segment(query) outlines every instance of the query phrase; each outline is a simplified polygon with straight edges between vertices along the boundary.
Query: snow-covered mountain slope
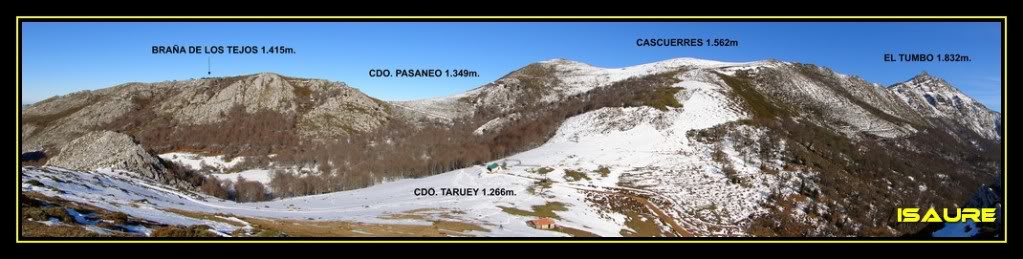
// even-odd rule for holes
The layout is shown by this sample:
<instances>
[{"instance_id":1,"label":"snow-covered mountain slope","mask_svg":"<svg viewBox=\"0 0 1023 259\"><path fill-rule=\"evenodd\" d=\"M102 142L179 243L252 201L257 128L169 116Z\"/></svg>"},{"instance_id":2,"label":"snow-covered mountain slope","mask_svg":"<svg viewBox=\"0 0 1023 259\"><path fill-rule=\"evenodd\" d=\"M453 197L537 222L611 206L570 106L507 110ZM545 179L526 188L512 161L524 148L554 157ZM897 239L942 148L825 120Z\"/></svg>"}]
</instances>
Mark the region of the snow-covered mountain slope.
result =
<instances>
[{"instance_id":1,"label":"snow-covered mountain slope","mask_svg":"<svg viewBox=\"0 0 1023 259\"><path fill-rule=\"evenodd\" d=\"M985 138L992 139L1001 139L1001 114L992 111L940 78L934 77L925 72L907 81L890 86L888 89L915 111L924 116L930 118L943 119L971 130Z\"/></svg>"},{"instance_id":2,"label":"snow-covered mountain slope","mask_svg":"<svg viewBox=\"0 0 1023 259\"><path fill-rule=\"evenodd\" d=\"M689 136L690 131L706 129L749 117L728 98L730 88L712 83L691 80L698 72L694 71L683 75L684 80L674 86L684 89L676 96L684 107L665 111L647 107L617 108L604 108L573 117L566 121L548 143L540 147L511 157L527 164L565 167L591 168L608 167L613 172L621 171L618 186L643 191L667 205L663 209L691 232L700 235L742 235L748 219L762 211L762 204L770 193L777 191L791 192L792 187L786 185L796 172L786 172L775 175L762 174L758 169L761 164L771 167L779 166L779 161L743 160L730 144L725 145L725 160L749 183L742 185L731 183L721 164L713 159L714 145L696 141ZM747 127L742 129L747 134L754 135L761 134L758 129Z\"/></svg>"},{"instance_id":3,"label":"snow-covered mountain slope","mask_svg":"<svg viewBox=\"0 0 1023 259\"><path fill-rule=\"evenodd\" d=\"M674 71L680 69L720 69L724 70L745 69L754 69L758 67L774 65L774 61L761 61L738 63L707 60L692 58L677 58L656 62L620 68L606 68L596 67L580 62L562 59L547 60L539 63L556 68L556 77L561 81L563 90L558 94L563 95L570 95L582 93L598 87L608 86L613 83L634 77L639 77Z\"/></svg>"},{"instance_id":4,"label":"snow-covered mountain slope","mask_svg":"<svg viewBox=\"0 0 1023 259\"><path fill-rule=\"evenodd\" d=\"M228 214L245 219L295 220L307 224L324 221L428 225L445 219L479 227L461 234L485 236L759 236L862 235L895 236L920 229L916 226L892 225L887 221L895 205L916 204L927 206L955 204L955 199L998 173L998 149L993 149L1002 122L980 105L932 79L887 88L816 66L775 61L728 63L684 58L617 69L599 68L573 61L553 60L533 64L464 94L427 100L394 103L399 109L450 122L470 115L472 120L455 121L467 138L488 139L525 120L549 114L558 115L543 120L552 132L527 150L488 162L502 165L493 173L478 165L422 178L397 180L355 190L253 203L237 203L181 191L115 171L70 171L51 167L23 169L22 188L170 224L205 224L200 221L182 222L162 209ZM933 118L959 119L984 138L969 145L955 137L959 133L933 124ZM429 188L484 188L500 195L415 195ZM653 92L678 103L651 105L647 96L622 94L607 89L643 89L647 86L669 89ZM540 217L554 217L561 228L546 230L530 228L525 222ZM501 142L472 143L484 145L504 145L522 135L506 134ZM146 206L130 206L139 199L147 200Z\"/></svg>"},{"instance_id":5,"label":"snow-covered mountain slope","mask_svg":"<svg viewBox=\"0 0 1023 259\"><path fill-rule=\"evenodd\" d=\"M426 210L459 212L443 214L448 219L481 226L487 230L470 233L483 236L562 236L566 233L529 228L525 222L542 215L556 218L559 226L601 236L640 235L744 235L744 225L753 215L763 212L762 205L770 192L791 189L785 185L796 171L767 176L758 172L759 165L776 166L777 162L741 159L736 150L725 148L726 159L749 184L735 185L722 171L722 166L711 158L714 149L713 145L692 141L689 131L705 129L748 117L729 97L729 87L695 80L701 72L693 71L681 76L684 80L676 85L681 90L676 96L684 107L661 110L648 107L603 108L573 117L563 124L552 139L538 148L499 160L506 168L495 173L488 173L476 166L425 178L399 180L358 190L253 203L238 203L180 191L115 171L103 170L93 172L71 171L55 168L26 168L23 173L23 181L38 180L47 188L23 184L25 190L59 197L170 224L204 224L210 222L182 220L179 215L164 210L171 209L264 218L303 220L337 220L386 224L429 224L424 220L411 220L396 215ZM416 196L414 192L420 188L481 188L511 191L514 195L494 196ZM756 128L743 128L750 134L759 134ZM144 206L131 206L141 199L146 200ZM442 215L425 215L428 220Z\"/></svg>"},{"instance_id":6,"label":"snow-covered mountain slope","mask_svg":"<svg viewBox=\"0 0 1023 259\"><path fill-rule=\"evenodd\" d=\"M495 81L458 95L398 103L403 107L429 117L449 119L472 115L475 111L486 110L499 115L487 120L488 127L495 127L497 122L510 120L505 113L514 113L516 107L555 102L627 79L681 71L702 71L701 80L738 88L745 83L757 94L763 96L780 108L817 121L822 125L852 136L861 133L888 138L912 135L923 124L930 125L925 118L942 117L973 130L985 138L997 140L1000 129L1000 115L989 110L942 80L925 75L888 88L855 77L838 73L824 67L771 60L748 62L723 62L689 58L677 58L663 61L620 68L602 68L575 61L556 59L530 64Z\"/></svg>"},{"instance_id":7,"label":"snow-covered mountain slope","mask_svg":"<svg viewBox=\"0 0 1023 259\"><path fill-rule=\"evenodd\" d=\"M730 71L782 64L776 61L762 61L738 63L707 60L692 58L676 58L657 62L619 68L608 68L596 67L585 63L563 59L553 59L532 64L511 73L495 81L460 94L450 96L413 101L393 102L409 109L419 111L427 117L443 117L448 118L471 115L474 111L484 108L493 108L506 111L518 105L537 102L548 103L557 101L568 96L584 93L593 89L606 86L630 78L647 76L684 69L720 69L724 71Z\"/></svg>"}]
</instances>

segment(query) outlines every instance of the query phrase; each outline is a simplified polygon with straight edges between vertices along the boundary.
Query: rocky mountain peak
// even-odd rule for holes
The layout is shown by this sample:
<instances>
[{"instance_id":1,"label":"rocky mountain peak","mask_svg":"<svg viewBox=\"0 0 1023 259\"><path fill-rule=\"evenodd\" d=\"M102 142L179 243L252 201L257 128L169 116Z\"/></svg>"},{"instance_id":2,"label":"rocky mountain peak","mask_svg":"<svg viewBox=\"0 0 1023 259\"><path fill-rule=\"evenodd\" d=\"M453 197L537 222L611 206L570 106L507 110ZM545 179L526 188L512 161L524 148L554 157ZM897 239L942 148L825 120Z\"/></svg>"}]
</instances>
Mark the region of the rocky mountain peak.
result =
<instances>
[{"instance_id":1,"label":"rocky mountain peak","mask_svg":"<svg viewBox=\"0 0 1023 259\"><path fill-rule=\"evenodd\" d=\"M925 69L911 79L914 80L922 80L931 79L933 78Z\"/></svg>"},{"instance_id":2,"label":"rocky mountain peak","mask_svg":"<svg viewBox=\"0 0 1023 259\"><path fill-rule=\"evenodd\" d=\"M1000 115L996 112L992 111L982 104L976 101L943 79L932 75L925 71L909 80L891 86L887 89L901 99L911 108L925 117L947 119L953 123L963 126L972 130L985 138L994 139L1000 138L999 130L1001 123Z\"/></svg>"},{"instance_id":3,"label":"rocky mountain peak","mask_svg":"<svg viewBox=\"0 0 1023 259\"><path fill-rule=\"evenodd\" d=\"M902 83L894 85L892 87L914 88L926 91L930 91L951 92L960 93L960 91L943 79L930 74L926 71L922 71L921 73Z\"/></svg>"},{"instance_id":4,"label":"rocky mountain peak","mask_svg":"<svg viewBox=\"0 0 1023 259\"><path fill-rule=\"evenodd\" d=\"M966 105L977 105L984 106L976 102L957 88L941 78L933 76L924 71L908 80L894 85L889 88L898 93L913 93L921 96L926 99L931 106L950 105L959 108Z\"/></svg>"}]
</instances>

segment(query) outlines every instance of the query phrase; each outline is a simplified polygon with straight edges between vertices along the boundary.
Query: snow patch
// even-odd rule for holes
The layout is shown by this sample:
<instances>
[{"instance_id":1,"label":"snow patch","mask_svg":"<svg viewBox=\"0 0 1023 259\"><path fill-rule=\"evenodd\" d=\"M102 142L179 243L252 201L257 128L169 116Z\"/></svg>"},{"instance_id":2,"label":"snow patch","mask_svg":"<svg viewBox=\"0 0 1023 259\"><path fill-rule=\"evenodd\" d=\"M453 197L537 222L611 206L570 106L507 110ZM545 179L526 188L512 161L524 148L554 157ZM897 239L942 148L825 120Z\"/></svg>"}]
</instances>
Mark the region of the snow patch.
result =
<instances>
[{"instance_id":1,"label":"snow patch","mask_svg":"<svg viewBox=\"0 0 1023 259\"><path fill-rule=\"evenodd\" d=\"M182 165L193 170L199 170L205 167L207 168L211 168L218 171L223 172L230 169L244 161L244 157L236 157L228 161L224 159L224 155L212 156L204 156L196 154L183 152L174 152L157 155L162 159L171 161Z\"/></svg>"}]
</instances>

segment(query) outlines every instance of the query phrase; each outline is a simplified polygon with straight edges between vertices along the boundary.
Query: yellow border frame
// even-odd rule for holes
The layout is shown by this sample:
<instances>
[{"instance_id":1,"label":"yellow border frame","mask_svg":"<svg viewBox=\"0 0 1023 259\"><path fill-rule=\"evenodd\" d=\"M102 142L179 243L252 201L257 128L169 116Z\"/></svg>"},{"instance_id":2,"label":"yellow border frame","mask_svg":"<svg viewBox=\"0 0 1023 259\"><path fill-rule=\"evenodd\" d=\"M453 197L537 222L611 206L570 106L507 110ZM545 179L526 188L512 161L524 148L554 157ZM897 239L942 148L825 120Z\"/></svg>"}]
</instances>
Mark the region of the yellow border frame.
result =
<instances>
[{"instance_id":1,"label":"yellow border frame","mask_svg":"<svg viewBox=\"0 0 1023 259\"><path fill-rule=\"evenodd\" d=\"M1007 97L1007 16L16 16L16 95L17 111L16 115L17 135L16 149L20 152L20 123L21 101L20 85L21 75L20 66L21 62L20 51L21 36L20 29L22 19L209 19L237 19L254 20L277 19L348 19L371 20L396 19L428 19L461 20L488 19L520 20L537 19L554 19L568 21L590 19L616 20L633 19L654 21L659 20L696 20L719 19L757 20L764 19L805 19L809 20L848 19L876 20L883 19L904 19L910 21L917 19L1001 19L1002 29L1002 118L1003 170L1002 174L1004 194L1002 211L1003 221L1003 240L776 240L634 240L609 238L604 240L419 240L194 240L22 240L20 233L20 192L21 188L20 153L16 161L19 172L17 176L16 205L16 243L810 243L814 244L827 243L1007 243L1007 163L1006 126Z\"/></svg>"}]
</instances>

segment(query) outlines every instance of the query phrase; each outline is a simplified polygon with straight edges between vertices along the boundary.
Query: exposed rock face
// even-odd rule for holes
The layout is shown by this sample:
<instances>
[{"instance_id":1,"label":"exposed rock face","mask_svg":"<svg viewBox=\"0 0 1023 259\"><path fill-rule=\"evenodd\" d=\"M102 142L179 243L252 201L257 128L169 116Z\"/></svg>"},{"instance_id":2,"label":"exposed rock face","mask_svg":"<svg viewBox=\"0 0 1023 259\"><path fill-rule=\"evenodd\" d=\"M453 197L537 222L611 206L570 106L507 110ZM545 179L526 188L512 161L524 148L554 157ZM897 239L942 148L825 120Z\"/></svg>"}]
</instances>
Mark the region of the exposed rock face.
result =
<instances>
[{"instance_id":1,"label":"exposed rock face","mask_svg":"<svg viewBox=\"0 0 1023 259\"><path fill-rule=\"evenodd\" d=\"M72 141L63 147L60 153L47 162L47 166L54 166L77 170L96 170L102 168L120 169L136 173L143 177L164 182L168 180L164 175L165 168L157 157L149 153L129 136L124 134L110 131L98 131L88 133Z\"/></svg>"},{"instance_id":2,"label":"exposed rock face","mask_svg":"<svg viewBox=\"0 0 1023 259\"><path fill-rule=\"evenodd\" d=\"M133 96L141 96L139 84L129 83L105 89L93 91L83 91L39 102L23 109L23 120L21 125L23 149L55 149L83 134L87 133L90 129L113 121L132 109Z\"/></svg>"},{"instance_id":3,"label":"exposed rock face","mask_svg":"<svg viewBox=\"0 0 1023 259\"><path fill-rule=\"evenodd\" d=\"M86 91L50 98L25 108L21 125L21 149L56 151L71 141L91 131L110 130L126 132L138 138L137 132L124 131L129 129L140 130L169 127L165 125L150 127L154 121L170 121L172 129L193 126L217 126L227 120L233 108L238 108L245 113L270 112L297 122L294 134L308 140L318 140L334 138L355 133L372 131L390 119L392 110L389 104L372 98L341 82L287 77L272 73L261 73L240 76L146 83L129 83L94 91ZM131 116L140 117L144 117L128 128L113 125Z\"/></svg>"},{"instance_id":4,"label":"exposed rock face","mask_svg":"<svg viewBox=\"0 0 1023 259\"><path fill-rule=\"evenodd\" d=\"M378 127L387 120L386 107L355 91L351 93L345 93L343 97L329 99L324 103L308 112L299 120L298 127L302 136L316 138L333 138L357 132L368 132Z\"/></svg>"},{"instance_id":5,"label":"exposed rock face","mask_svg":"<svg viewBox=\"0 0 1023 259\"><path fill-rule=\"evenodd\" d=\"M157 110L170 115L179 123L192 124L207 124L222 121L229 109L236 105L242 105L246 112L252 113L261 110L270 110L292 115L296 110L297 104L293 101L296 97L294 93L295 87L286 80L278 75L269 73L261 73L256 75L222 79L209 79L207 83L181 89L181 93L177 94L165 101L160 103Z\"/></svg>"},{"instance_id":6,"label":"exposed rock face","mask_svg":"<svg viewBox=\"0 0 1023 259\"><path fill-rule=\"evenodd\" d=\"M931 76L925 72L907 81L891 86L889 89L915 111L927 118L942 120L946 123L955 124L971 130L983 137L989 139L1001 139L1001 117L999 113L990 110L980 103L960 91L944 80Z\"/></svg>"}]
</instances>

